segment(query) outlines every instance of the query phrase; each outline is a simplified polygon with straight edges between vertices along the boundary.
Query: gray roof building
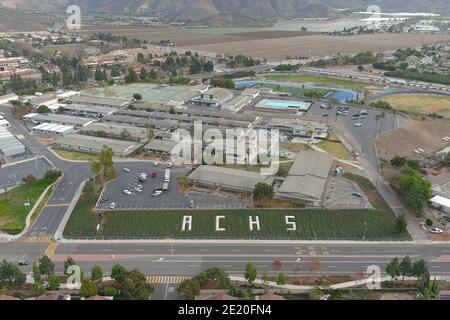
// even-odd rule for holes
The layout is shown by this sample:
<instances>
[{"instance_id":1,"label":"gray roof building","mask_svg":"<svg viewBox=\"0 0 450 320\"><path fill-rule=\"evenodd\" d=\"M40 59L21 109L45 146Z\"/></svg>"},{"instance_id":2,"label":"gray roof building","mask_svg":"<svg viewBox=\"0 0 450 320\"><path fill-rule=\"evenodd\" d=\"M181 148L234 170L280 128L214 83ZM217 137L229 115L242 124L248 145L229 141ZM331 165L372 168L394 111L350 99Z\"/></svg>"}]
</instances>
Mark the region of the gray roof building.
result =
<instances>
[{"instance_id":1,"label":"gray roof building","mask_svg":"<svg viewBox=\"0 0 450 320\"><path fill-rule=\"evenodd\" d=\"M62 111L69 111L78 115L88 115L101 116L114 113L117 110L112 108L106 107L94 106L90 105L72 104L66 104L59 109Z\"/></svg>"},{"instance_id":2,"label":"gray roof building","mask_svg":"<svg viewBox=\"0 0 450 320\"><path fill-rule=\"evenodd\" d=\"M76 104L96 106L102 107L117 108L122 108L130 104L130 100L112 98L108 98L95 96L83 95L79 95L77 96L73 96L68 99L65 103L72 104Z\"/></svg>"},{"instance_id":3,"label":"gray roof building","mask_svg":"<svg viewBox=\"0 0 450 320\"><path fill-rule=\"evenodd\" d=\"M8 157L12 157L20 155L25 153L26 150L22 143L11 133L5 128L0 128L0 152L3 156Z\"/></svg>"},{"instance_id":4,"label":"gray roof building","mask_svg":"<svg viewBox=\"0 0 450 320\"><path fill-rule=\"evenodd\" d=\"M59 148L83 152L99 154L105 145L112 148L113 154L117 156L126 157L131 155L140 148L142 147L142 143L102 138L82 135L77 134L73 134L57 139L53 144L53 146Z\"/></svg>"},{"instance_id":5,"label":"gray roof building","mask_svg":"<svg viewBox=\"0 0 450 320\"><path fill-rule=\"evenodd\" d=\"M24 116L24 119L32 122L38 124L45 123L49 123L70 126L74 126L75 128L79 128L89 124L93 122L93 120L87 118L55 114L48 113L46 114L40 114L35 113Z\"/></svg>"},{"instance_id":6,"label":"gray roof building","mask_svg":"<svg viewBox=\"0 0 450 320\"><path fill-rule=\"evenodd\" d=\"M81 134L92 135L96 136L98 132L104 132L109 138L120 139L125 129L131 136L131 141L144 141L148 140L147 129L138 127L125 126L121 125L116 125L108 123L100 123L96 122L83 127L80 131Z\"/></svg>"},{"instance_id":7,"label":"gray roof building","mask_svg":"<svg viewBox=\"0 0 450 320\"><path fill-rule=\"evenodd\" d=\"M177 128L177 121L169 120L161 120L149 119L137 117L130 116L112 115L107 115L100 120L104 123L108 123L125 124L131 126L145 127L148 126L152 128L159 129L164 129Z\"/></svg>"},{"instance_id":8,"label":"gray roof building","mask_svg":"<svg viewBox=\"0 0 450 320\"><path fill-rule=\"evenodd\" d=\"M253 192L254 188L257 183L267 183L269 177L261 175L259 172L252 172L241 170L233 169L217 166L202 165L189 175L189 179L194 183L213 188L220 188L233 191L242 192Z\"/></svg>"},{"instance_id":9,"label":"gray roof building","mask_svg":"<svg viewBox=\"0 0 450 320\"><path fill-rule=\"evenodd\" d=\"M144 151L148 153L153 153L157 154L170 155L173 149L177 144L177 142L168 140L154 139L144 146Z\"/></svg>"},{"instance_id":10,"label":"gray roof building","mask_svg":"<svg viewBox=\"0 0 450 320\"><path fill-rule=\"evenodd\" d=\"M327 153L315 151L302 151L297 156L289 172L288 176L282 184L277 194L279 197L305 201L306 202L315 205L320 205L322 197L331 169L333 161L333 156Z\"/></svg>"}]
</instances>

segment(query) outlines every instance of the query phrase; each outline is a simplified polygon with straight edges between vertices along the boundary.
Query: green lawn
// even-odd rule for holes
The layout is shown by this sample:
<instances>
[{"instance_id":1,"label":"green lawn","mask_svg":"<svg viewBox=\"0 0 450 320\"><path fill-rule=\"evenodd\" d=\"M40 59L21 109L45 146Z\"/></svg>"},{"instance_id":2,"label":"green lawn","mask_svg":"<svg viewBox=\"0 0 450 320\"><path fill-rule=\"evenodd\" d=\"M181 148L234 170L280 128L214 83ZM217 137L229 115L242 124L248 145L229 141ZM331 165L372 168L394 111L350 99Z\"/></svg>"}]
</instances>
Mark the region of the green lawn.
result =
<instances>
[{"instance_id":1,"label":"green lawn","mask_svg":"<svg viewBox=\"0 0 450 320\"><path fill-rule=\"evenodd\" d=\"M395 218L391 213L381 212L373 210L326 210L315 209L271 210L264 209L242 210L190 211L161 211L139 212L112 212L107 214L107 222L101 234L96 233L97 218L90 211L89 206L82 205L72 215L64 234L66 238L82 238L86 237L99 238L168 238L193 239L301 239L305 240L324 239L359 240L363 238L365 231L364 222L368 223L367 240L409 240L410 236L406 234L398 234L395 228ZM249 231L249 216L259 216L261 227L260 231ZM181 231L183 215L191 215L193 219L192 231ZM288 231L285 222L285 215L294 216L297 224L297 231ZM227 228L225 232L215 232L215 218L218 214L226 217L221 223L221 227Z\"/></svg>"},{"instance_id":2,"label":"green lawn","mask_svg":"<svg viewBox=\"0 0 450 320\"><path fill-rule=\"evenodd\" d=\"M309 88L294 87L275 85L277 84L269 84L265 83L261 86L272 89L275 91L280 92L289 93L293 96L300 97L308 97L308 94L315 93L318 97L322 97L330 90L326 89L314 88L313 89Z\"/></svg>"},{"instance_id":3,"label":"green lawn","mask_svg":"<svg viewBox=\"0 0 450 320\"><path fill-rule=\"evenodd\" d=\"M61 157L68 160L87 161L96 160L98 159L98 155L83 152L68 150L56 148L51 149Z\"/></svg>"},{"instance_id":4,"label":"green lawn","mask_svg":"<svg viewBox=\"0 0 450 320\"><path fill-rule=\"evenodd\" d=\"M264 78L268 80L277 81L284 81L304 83L308 83L321 84L326 85L332 87L344 87L350 89L363 89L370 85L368 84L349 80L333 78L324 76L305 75L299 74L282 74L278 75L276 74L274 75L265 75Z\"/></svg>"},{"instance_id":5,"label":"green lawn","mask_svg":"<svg viewBox=\"0 0 450 320\"><path fill-rule=\"evenodd\" d=\"M353 160L353 157L341 142L326 141L322 141L318 143L317 142L316 146L325 151L339 158L339 159L348 160Z\"/></svg>"},{"instance_id":6,"label":"green lawn","mask_svg":"<svg viewBox=\"0 0 450 320\"><path fill-rule=\"evenodd\" d=\"M40 196L48 186L54 182L54 180L42 179L30 184L22 184L6 194L0 195L0 230L9 234L17 234L21 232L25 226L25 221L29 211L24 205L29 199L31 205L30 210L35 204Z\"/></svg>"}]
</instances>

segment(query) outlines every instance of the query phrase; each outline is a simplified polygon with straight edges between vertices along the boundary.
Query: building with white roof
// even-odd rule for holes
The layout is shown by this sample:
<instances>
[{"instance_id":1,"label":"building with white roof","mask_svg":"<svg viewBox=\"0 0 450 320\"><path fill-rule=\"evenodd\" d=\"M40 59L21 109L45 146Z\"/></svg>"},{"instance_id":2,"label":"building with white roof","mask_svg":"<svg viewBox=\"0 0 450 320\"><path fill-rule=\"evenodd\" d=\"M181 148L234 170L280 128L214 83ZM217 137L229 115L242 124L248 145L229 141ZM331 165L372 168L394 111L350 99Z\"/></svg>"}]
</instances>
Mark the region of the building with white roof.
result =
<instances>
[{"instance_id":1,"label":"building with white roof","mask_svg":"<svg viewBox=\"0 0 450 320\"><path fill-rule=\"evenodd\" d=\"M33 134L38 135L59 136L64 136L74 131L74 127L72 126L61 125L49 123L42 123L32 128L32 130Z\"/></svg>"},{"instance_id":2,"label":"building with white roof","mask_svg":"<svg viewBox=\"0 0 450 320\"><path fill-rule=\"evenodd\" d=\"M450 213L450 199L437 195L430 200L430 205L434 208L441 211L446 213Z\"/></svg>"},{"instance_id":3,"label":"building with white roof","mask_svg":"<svg viewBox=\"0 0 450 320\"><path fill-rule=\"evenodd\" d=\"M26 151L25 147L23 145L16 137L5 128L0 128L0 154L5 157L14 157L25 153Z\"/></svg>"}]
</instances>

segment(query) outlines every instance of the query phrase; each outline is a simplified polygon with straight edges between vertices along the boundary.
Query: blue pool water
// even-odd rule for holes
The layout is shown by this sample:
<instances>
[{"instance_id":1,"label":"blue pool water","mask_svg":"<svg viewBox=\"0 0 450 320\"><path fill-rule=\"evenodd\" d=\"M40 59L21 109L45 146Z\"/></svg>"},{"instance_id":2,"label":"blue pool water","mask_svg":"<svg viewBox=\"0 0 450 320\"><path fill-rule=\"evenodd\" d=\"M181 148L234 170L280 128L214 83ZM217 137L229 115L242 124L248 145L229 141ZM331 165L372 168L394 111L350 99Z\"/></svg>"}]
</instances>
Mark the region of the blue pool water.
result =
<instances>
[{"instance_id":1,"label":"blue pool water","mask_svg":"<svg viewBox=\"0 0 450 320\"><path fill-rule=\"evenodd\" d=\"M289 107L306 108L308 107L310 103L305 103L289 101L284 101L270 100L265 102L265 106L275 108L287 108Z\"/></svg>"},{"instance_id":2,"label":"blue pool water","mask_svg":"<svg viewBox=\"0 0 450 320\"><path fill-rule=\"evenodd\" d=\"M252 88L260 84L259 83L258 81L240 81L235 83L235 88L239 90L242 89L248 88Z\"/></svg>"}]
</instances>

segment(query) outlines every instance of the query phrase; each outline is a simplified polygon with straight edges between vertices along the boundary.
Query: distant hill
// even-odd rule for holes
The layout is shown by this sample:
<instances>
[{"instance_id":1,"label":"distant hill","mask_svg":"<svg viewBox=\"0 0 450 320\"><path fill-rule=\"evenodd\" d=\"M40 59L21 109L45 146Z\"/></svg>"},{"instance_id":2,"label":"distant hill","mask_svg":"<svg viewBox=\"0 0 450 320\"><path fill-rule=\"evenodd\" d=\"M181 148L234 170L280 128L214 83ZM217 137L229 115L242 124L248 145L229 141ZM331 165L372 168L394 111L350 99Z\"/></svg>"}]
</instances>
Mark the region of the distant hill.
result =
<instances>
[{"instance_id":1,"label":"distant hill","mask_svg":"<svg viewBox=\"0 0 450 320\"><path fill-rule=\"evenodd\" d=\"M27 31L42 30L50 26L52 22L51 19L45 16L39 16L28 14L21 10L8 7L0 6L0 31Z\"/></svg>"},{"instance_id":2,"label":"distant hill","mask_svg":"<svg viewBox=\"0 0 450 320\"><path fill-rule=\"evenodd\" d=\"M236 23L240 21L252 24L247 18L301 18L334 17L342 15L340 9L357 10L366 10L369 5L379 5L383 12L401 11L406 12L434 12L444 14L450 14L450 0L444 0L94 0L1 0L2 5L25 10L47 10L63 12L68 5L73 4L80 5L84 11L104 12L109 14L158 15L171 20L210 21L214 24L218 24L221 20L225 24L232 22Z\"/></svg>"}]
</instances>

